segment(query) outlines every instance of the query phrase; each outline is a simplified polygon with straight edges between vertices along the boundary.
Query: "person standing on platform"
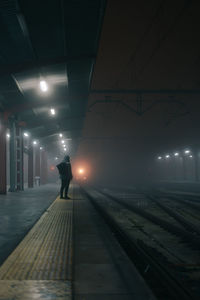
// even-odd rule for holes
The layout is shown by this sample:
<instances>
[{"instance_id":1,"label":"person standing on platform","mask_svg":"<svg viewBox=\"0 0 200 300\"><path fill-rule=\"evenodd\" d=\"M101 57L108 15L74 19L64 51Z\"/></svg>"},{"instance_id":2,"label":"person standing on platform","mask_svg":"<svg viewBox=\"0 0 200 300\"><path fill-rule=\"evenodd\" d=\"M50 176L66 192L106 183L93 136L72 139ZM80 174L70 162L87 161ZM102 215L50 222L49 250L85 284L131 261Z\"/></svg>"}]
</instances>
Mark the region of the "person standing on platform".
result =
<instances>
[{"instance_id":1,"label":"person standing on platform","mask_svg":"<svg viewBox=\"0 0 200 300\"><path fill-rule=\"evenodd\" d=\"M69 155L66 155L61 163L56 166L58 169L61 181L60 196L61 199L70 199L69 195L68 197L68 192L70 181L71 181L73 177L71 167L70 159ZM63 191L64 193L64 198L63 195Z\"/></svg>"}]
</instances>

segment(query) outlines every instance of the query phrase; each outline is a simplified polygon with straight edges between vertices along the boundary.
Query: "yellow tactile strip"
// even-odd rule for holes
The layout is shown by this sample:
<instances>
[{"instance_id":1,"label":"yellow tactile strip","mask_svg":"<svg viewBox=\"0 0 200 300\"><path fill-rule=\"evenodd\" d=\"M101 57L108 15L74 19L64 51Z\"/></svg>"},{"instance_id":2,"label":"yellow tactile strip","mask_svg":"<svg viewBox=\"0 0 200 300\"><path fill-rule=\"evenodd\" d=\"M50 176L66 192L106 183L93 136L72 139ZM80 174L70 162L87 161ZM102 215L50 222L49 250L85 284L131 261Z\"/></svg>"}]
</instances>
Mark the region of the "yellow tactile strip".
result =
<instances>
[{"instance_id":1,"label":"yellow tactile strip","mask_svg":"<svg viewBox=\"0 0 200 300\"><path fill-rule=\"evenodd\" d=\"M39 220L0 268L0 280L71 280L72 268L72 208L73 204L72 200L63 200L57 198L54 202Z\"/></svg>"}]
</instances>

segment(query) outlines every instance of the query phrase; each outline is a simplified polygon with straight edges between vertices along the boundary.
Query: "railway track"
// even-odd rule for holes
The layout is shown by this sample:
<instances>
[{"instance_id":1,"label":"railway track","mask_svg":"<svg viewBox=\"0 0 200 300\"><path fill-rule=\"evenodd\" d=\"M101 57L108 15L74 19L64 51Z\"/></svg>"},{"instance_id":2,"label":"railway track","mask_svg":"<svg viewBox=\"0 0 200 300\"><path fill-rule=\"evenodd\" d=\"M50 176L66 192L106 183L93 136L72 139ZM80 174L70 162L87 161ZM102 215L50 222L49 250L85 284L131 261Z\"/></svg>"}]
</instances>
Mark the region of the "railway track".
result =
<instances>
[{"instance_id":1,"label":"railway track","mask_svg":"<svg viewBox=\"0 0 200 300\"><path fill-rule=\"evenodd\" d=\"M195 216L194 213L195 212L188 213L187 210L182 210L184 211L179 212L180 208L181 210L183 209L182 206L184 206L185 202L181 202L181 206L180 204L178 209L176 208L178 207L170 207L171 205L174 206L171 200L170 202L167 197L167 199L166 199L162 197L154 196L147 196L150 200L156 203L158 207L159 207L169 214L171 216L178 222L188 231L189 231L194 235L200 236L200 231L199 227L200 223L197 223L197 219L199 222L200 220L199 216ZM189 221L188 219L189 216ZM196 223L198 224L193 224Z\"/></svg>"},{"instance_id":2,"label":"railway track","mask_svg":"<svg viewBox=\"0 0 200 300\"><path fill-rule=\"evenodd\" d=\"M171 271L170 264L160 254L158 250L144 242L142 238L134 237L129 230L126 230L117 219L114 214L111 213L106 205L102 205L101 201L97 200L98 196L94 197L89 193L84 190L83 191L94 206L100 213L109 225L119 241L133 262L152 288L159 299L198 299L193 294L188 291L188 287L180 280ZM165 221L155 217L145 212L143 216L152 222L170 231L176 232L176 235L186 238L192 234L179 227L171 226ZM114 196L104 192L100 194L108 198L111 201L116 203L129 211L133 211L141 216L143 209L130 206L130 204L122 202ZM190 242L195 243L195 247L199 247L199 239L195 240L192 236ZM148 235L143 228L138 226L139 230ZM157 241L158 246L163 247L163 245ZM181 262L184 266L184 261Z\"/></svg>"},{"instance_id":3,"label":"railway track","mask_svg":"<svg viewBox=\"0 0 200 300\"><path fill-rule=\"evenodd\" d=\"M182 238L184 242L188 243L189 240L191 246L195 248L200 249L200 237L195 234L190 234L192 233L180 227L165 220L166 219L161 218L154 214L150 213L143 209L133 204L128 203L123 200L122 200L117 197L105 192L100 192L104 195L131 211L138 214L152 222L160 226L164 229ZM186 223L188 228L190 225L185 219L185 225ZM173 218L174 216L176 214L173 214Z\"/></svg>"},{"instance_id":4,"label":"railway track","mask_svg":"<svg viewBox=\"0 0 200 300\"><path fill-rule=\"evenodd\" d=\"M167 202L165 201L171 202L170 205L174 202L175 203L179 203L182 205L178 207L180 207L182 211L185 206L187 209L182 212L187 214L188 214L188 208L191 213L192 213L193 217L200 221L200 198L199 200L195 199L194 201L193 197L191 200L188 196L184 195L178 195L174 194L174 195L166 193L156 192L152 193L161 200L162 198L162 202Z\"/></svg>"}]
</instances>

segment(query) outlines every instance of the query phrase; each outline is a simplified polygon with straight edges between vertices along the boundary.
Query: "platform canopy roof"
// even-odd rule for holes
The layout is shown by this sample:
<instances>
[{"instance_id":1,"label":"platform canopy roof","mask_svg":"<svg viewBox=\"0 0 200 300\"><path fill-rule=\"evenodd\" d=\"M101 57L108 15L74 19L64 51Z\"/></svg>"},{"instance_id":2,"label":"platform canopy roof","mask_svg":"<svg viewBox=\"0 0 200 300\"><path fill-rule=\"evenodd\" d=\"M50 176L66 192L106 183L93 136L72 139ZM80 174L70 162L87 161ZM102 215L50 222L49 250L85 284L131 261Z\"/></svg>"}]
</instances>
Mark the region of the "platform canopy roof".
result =
<instances>
[{"instance_id":1,"label":"platform canopy roof","mask_svg":"<svg viewBox=\"0 0 200 300\"><path fill-rule=\"evenodd\" d=\"M22 0L1 0L0 6L0 108L7 120L14 116L34 138L40 139L48 144L54 143L59 132L64 133L66 138L80 138L88 97L88 93L97 52L100 33L105 7L105 0L54 0L42 1L36 0L32 1ZM45 81L49 87L45 93L40 90L40 81ZM55 115L50 114L50 108L55 109Z\"/></svg>"}]
</instances>

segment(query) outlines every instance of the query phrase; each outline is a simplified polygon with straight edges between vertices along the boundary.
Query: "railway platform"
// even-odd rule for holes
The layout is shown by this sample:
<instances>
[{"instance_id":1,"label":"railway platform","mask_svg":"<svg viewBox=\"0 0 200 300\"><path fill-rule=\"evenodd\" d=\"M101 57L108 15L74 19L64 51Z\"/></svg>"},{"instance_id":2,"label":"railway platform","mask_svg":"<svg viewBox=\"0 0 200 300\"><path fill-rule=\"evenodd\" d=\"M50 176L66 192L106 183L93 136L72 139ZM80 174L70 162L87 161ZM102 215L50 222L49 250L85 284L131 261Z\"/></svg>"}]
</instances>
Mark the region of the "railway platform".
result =
<instances>
[{"instance_id":1,"label":"railway platform","mask_svg":"<svg viewBox=\"0 0 200 300\"><path fill-rule=\"evenodd\" d=\"M2 263L0 269L0 299L26 300L39 299L80 299L84 300L113 299L145 299L154 300L154 296L125 253L101 217L87 198L75 184L70 189L70 200L61 199L57 196L59 187L55 185L48 185L43 187L28 191L1 196L0 201L4 202L4 212L1 212L5 222L7 217L7 225L2 228L0 244L1 251L12 252ZM11 243L4 248L3 236L10 233L10 241L14 235L19 237L15 241L15 248ZM26 217L29 221L29 229L27 224ZM29 199L27 194L31 192L31 196ZM24 220L24 228L22 225Z\"/></svg>"}]
</instances>

